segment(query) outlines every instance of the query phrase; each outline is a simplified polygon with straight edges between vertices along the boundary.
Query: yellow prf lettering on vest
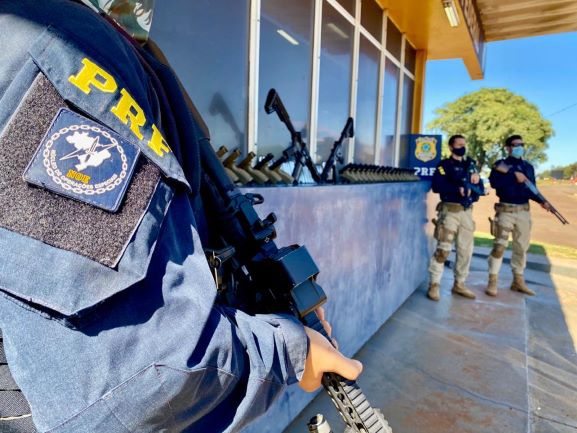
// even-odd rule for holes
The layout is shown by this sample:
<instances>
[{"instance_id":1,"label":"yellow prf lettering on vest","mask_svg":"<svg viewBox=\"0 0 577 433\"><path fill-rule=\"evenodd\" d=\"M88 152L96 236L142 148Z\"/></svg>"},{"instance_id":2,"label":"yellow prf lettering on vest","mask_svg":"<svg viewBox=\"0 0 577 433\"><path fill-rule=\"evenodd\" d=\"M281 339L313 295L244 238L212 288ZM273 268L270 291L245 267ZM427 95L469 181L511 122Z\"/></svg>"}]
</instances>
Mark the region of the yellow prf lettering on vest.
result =
<instances>
[{"instance_id":1,"label":"yellow prf lettering on vest","mask_svg":"<svg viewBox=\"0 0 577 433\"><path fill-rule=\"evenodd\" d=\"M146 122L146 118L142 109L124 87L121 91L122 97L116 106L111 108L111 112L114 114L126 125L130 123L130 128L133 133L139 140L143 140L143 135L140 130L140 127L144 126Z\"/></svg>"},{"instance_id":2,"label":"yellow prf lettering on vest","mask_svg":"<svg viewBox=\"0 0 577 433\"><path fill-rule=\"evenodd\" d=\"M154 123L152 126L153 133L150 140L147 144L156 154L162 157L164 154L170 152L171 150L166 143L164 138Z\"/></svg>"},{"instance_id":3,"label":"yellow prf lettering on vest","mask_svg":"<svg viewBox=\"0 0 577 433\"><path fill-rule=\"evenodd\" d=\"M82 61L83 65L82 69L75 75L69 77L68 81L73 84L85 93L90 95L92 87L105 93L112 93L117 91L118 86L113 76L89 59L85 58ZM125 88L120 89L121 98L117 104L109 110L125 125L128 125L132 133L140 140L144 138L140 128L145 126L147 120L144 111L141 107ZM167 153L172 151L156 125L152 124L152 135L147 144L158 156L162 157ZM87 178L80 178L76 173L68 172L69 177L84 182Z\"/></svg>"},{"instance_id":4,"label":"yellow prf lettering on vest","mask_svg":"<svg viewBox=\"0 0 577 433\"><path fill-rule=\"evenodd\" d=\"M114 78L110 74L90 60L83 57L82 62L84 66L78 73L77 75L71 75L68 79L69 82L73 84L85 93L89 95L93 87L105 93L111 93L117 91L117 84Z\"/></svg>"}]
</instances>

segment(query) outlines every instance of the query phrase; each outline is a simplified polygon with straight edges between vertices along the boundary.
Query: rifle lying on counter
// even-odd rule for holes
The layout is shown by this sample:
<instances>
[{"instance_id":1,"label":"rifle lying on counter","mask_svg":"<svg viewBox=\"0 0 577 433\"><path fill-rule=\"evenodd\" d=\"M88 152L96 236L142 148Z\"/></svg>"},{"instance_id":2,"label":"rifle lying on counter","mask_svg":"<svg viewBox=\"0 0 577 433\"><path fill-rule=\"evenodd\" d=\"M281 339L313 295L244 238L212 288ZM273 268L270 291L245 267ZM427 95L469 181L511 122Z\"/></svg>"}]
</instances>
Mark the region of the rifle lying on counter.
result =
<instances>
[{"instance_id":1,"label":"rifle lying on counter","mask_svg":"<svg viewBox=\"0 0 577 433\"><path fill-rule=\"evenodd\" d=\"M208 241L205 249L209 263L215 272L221 302L251 313L283 312L293 314L305 325L319 332L331 341L320 321L315 310L327 300L326 295L316 280L319 270L304 246L293 245L279 249L273 240L277 237L275 227L276 217L273 212L261 220L254 208L255 204L263 203L263 197L257 194L244 194L230 181L212 147L206 129L204 138L200 140L201 161L204 173L201 191L208 221L215 228L210 232L219 234ZM372 407L355 381L348 380L334 373L325 373L321 382L347 426L349 432L360 433L393 433L379 410ZM304 158L301 143L294 132L294 142ZM201 128L204 124L195 109L195 115ZM283 107L272 99L270 104L278 109Z\"/></svg>"}]
</instances>

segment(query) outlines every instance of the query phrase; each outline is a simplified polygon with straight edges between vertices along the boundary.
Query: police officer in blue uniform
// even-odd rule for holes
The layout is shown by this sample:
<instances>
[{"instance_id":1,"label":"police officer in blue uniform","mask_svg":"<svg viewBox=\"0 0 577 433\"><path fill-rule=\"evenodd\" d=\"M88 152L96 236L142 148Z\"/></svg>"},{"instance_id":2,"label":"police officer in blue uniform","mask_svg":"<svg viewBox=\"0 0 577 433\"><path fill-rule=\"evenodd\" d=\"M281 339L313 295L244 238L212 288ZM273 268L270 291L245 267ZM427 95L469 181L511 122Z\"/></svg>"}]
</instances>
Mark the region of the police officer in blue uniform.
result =
<instances>
[{"instance_id":1,"label":"police officer in blue uniform","mask_svg":"<svg viewBox=\"0 0 577 433\"><path fill-rule=\"evenodd\" d=\"M452 293L471 299L475 299L475 295L465 284L469 269L473 249L475 225L472 214L472 207L474 202L478 201L480 195L485 193L477 170L475 161L466 156L466 139L461 135L453 135L449 140L450 157L442 160L437 167L432 182L433 192L438 193L441 200L437 207L437 218L433 221L435 225L435 238L437 242L437 247L429 265L430 282L427 296L434 301L440 300L440 284L444 268L444 264L450 253L454 242L456 246L456 258L454 272L455 276Z\"/></svg>"},{"instance_id":2,"label":"police officer in blue uniform","mask_svg":"<svg viewBox=\"0 0 577 433\"><path fill-rule=\"evenodd\" d=\"M169 68L128 36L129 31L73 0L3 0L0 4L0 276L0 321L6 357L13 376L29 403L37 430L50 433L205 432L236 432L265 411L287 384L299 382L306 391L319 387L323 371L333 371L354 380L363 366L341 355L322 336L286 314L252 315L216 303L216 287L202 249L201 236L199 141L206 139L191 114L177 80ZM92 9L107 13L115 2L91 0ZM6 411L0 412L0 431L7 431L11 417ZM125 0L130 10L138 10L139 2Z\"/></svg>"},{"instance_id":3,"label":"police officer in blue uniform","mask_svg":"<svg viewBox=\"0 0 577 433\"><path fill-rule=\"evenodd\" d=\"M505 149L507 153L507 158L496 161L492 168L489 179L499 198L499 203L495 204L496 215L491 221L491 231L494 238L494 246L488 259L489 277L486 293L491 296L497 296L498 290L497 284L499 271L502 265L504 252L512 235L512 249L511 266L513 274L513 281L510 287L511 290L532 296L536 293L528 287L524 280L524 271L526 264L526 254L530 244L531 219L529 201L534 200L548 211L549 205L533 194L525 184L526 180L535 185L535 175L533 166L527 161L523 159L525 149L523 139L520 135L512 135L505 141Z\"/></svg>"}]
</instances>

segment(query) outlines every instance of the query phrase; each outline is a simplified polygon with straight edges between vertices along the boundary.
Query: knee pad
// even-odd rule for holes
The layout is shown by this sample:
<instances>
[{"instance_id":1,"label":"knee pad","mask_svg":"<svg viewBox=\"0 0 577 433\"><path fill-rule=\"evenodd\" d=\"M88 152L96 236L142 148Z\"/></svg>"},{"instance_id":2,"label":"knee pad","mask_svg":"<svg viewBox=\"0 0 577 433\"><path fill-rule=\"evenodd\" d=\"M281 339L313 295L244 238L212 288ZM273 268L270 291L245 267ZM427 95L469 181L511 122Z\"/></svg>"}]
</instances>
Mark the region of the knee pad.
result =
<instances>
[{"instance_id":1,"label":"knee pad","mask_svg":"<svg viewBox=\"0 0 577 433\"><path fill-rule=\"evenodd\" d=\"M491 252L491 256L498 259L502 258L504 254L506 247L505 245L500 244L496 243L496 245L495 243Z\"/></svg>"},{"instance_id":2,"label":"knee pad","mask_svg":"<svg viewBox=\"0 0 577 433\"><path fill-rule=\"evenodd\" d=\"M447 259L450 253L450 251L438 248L435 252L434 255L435 258L438 263L444 263Z\"/></svg>"}]
</instances>

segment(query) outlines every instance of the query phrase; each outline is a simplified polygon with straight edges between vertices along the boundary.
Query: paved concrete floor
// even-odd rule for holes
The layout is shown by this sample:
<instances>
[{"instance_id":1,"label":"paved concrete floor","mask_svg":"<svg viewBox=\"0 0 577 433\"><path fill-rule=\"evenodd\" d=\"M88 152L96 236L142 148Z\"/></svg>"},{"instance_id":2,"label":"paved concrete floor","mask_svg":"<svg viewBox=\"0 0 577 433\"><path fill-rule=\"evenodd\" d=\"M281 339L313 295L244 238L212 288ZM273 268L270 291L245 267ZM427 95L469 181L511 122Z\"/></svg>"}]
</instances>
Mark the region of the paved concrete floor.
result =
<instances>
[{"instance_id":1,"label":"paved concrete floor","mask_svg":"<svg viewBox=\"0 0 577 433\"><path fill-rule=\"evenodd\" d=\"M426 287L420 287L359 352L356 357L363 362L365 370L358 383L374 407L381 408L396 433L577 433L577 280L532 270L526 272L527 280L538 295L532 299L507 289L511 280L510 269L503 265L499 296L495 299L484 295L486 261L478 257L473 260L468 286L476 292L478 300L472 301L451 295L452 278L450 269L445 269L441 302L435 303L425 297ZM302 433L307 431L306 422L313 414L322 413L328 418L334 433L340 433L345 427L323 391L283 433Z\"/></svg>"}]
</instances>

